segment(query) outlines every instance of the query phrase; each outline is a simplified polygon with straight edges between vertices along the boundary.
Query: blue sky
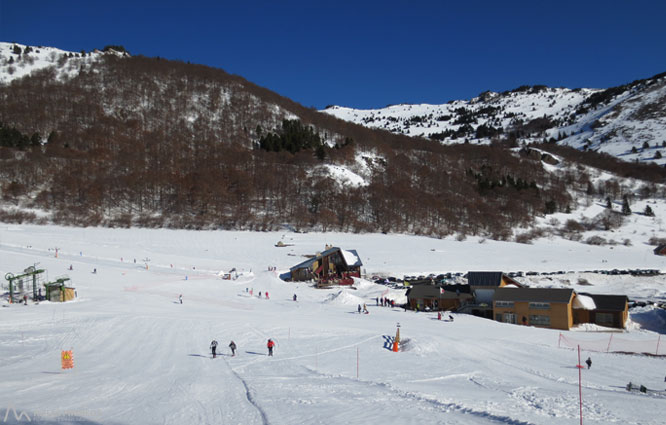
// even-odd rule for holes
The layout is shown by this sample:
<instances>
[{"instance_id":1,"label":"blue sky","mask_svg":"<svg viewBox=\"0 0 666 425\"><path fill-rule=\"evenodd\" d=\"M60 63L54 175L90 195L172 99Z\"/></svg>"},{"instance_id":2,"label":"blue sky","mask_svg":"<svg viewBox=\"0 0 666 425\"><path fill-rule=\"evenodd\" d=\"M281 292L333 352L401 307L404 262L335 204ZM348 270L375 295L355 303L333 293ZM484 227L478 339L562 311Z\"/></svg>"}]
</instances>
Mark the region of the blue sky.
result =
<instances>
[{"instance_id":1,"label":"blue sky","mask_svg":"<svg viewBox=\"0 0 666 425\"><path fill-rule=\"evenodd\" d=\"M87 1L0 0L0 40L79 51L120 44L133 54L183 60L224 69L307 106L320 108L333 104L362 108L382 107L394 103L443 103L453 99L468 99L486 90L504 91L526 84L573 87L610 87L666 71L666 1L615 0L447 1L394 0L376 1L222 1Z\"/></svg>"}]
</instances>

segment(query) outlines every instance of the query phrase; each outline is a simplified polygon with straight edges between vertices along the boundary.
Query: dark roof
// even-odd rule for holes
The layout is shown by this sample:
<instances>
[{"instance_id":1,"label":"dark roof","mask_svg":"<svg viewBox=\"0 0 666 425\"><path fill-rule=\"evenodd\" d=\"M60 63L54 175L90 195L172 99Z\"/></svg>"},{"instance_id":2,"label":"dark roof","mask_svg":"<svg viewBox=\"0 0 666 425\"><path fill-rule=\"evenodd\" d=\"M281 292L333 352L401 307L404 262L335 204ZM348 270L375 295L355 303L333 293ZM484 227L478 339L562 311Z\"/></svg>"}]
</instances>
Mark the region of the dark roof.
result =
<instances>
[{"instance_id":1,"label":"dark roof","mask_svg":"<svg viewBox=\"0 0 666 425\"><path fill-rule=\"evenodd\" d=\"M666 248L666 244L659 244L653 251L654 253L658 255Z\"/></svg>"},{"instance_id":2,"label":"dark roof","mask_svg":"<svg viewBox=\"0 0 666 425\"><path fill-rule=\"evenodd\" d=\"M441 285L445 292L452 292L467 293L471 293L471 289L470 285L462 284L450 284L448 285Z\"/></svg>"},{"instance_id":3,"label":"dark roof","mask_svg":"<svg viewBox=\"0 0 666 425\"><path fill-rule=\"evenodd\" d=\"M627 296L623 295L604 295L584 293L580 293L580 295L585 295L591 297L594 301L596 306L596 310L607 311L623 311L626 309L628 300Z\"/></svg>"},{"instance_id":4,"label":"dark roof","mask_svg":"<svg viewBox=\"0 0 666 425\"><path fill-rule=\"evenodd\" d=\"M308 259L290 268L291 271L304 268L308 268L312 266L312 264L320 257L315 256L313 257Z\"/></svg>"},{"instance_id":5,"label":"dark roof","mask_svg":"<svg viewBox=\"0 0 666 425\"><path fill-rule=\"evenodd\" d=\"M310 268L315 261L321 258L326 257L336 252L340 252L340 255L345 263L346 265L346 259L342 249L338 247L332 247L317 255L302 262L290 268L291 271L304 268ZM352 264L347 264L348 267L359 267L363 265L358 254L356 250L350 250L344 250L351 253L356 256L356 261Z\"/></svg>"},{"instance_id":6,"label":"dark roof","mask_svg":"<svg viewBox=\"0 0 666 425\"><path fill-rule=\"evenodd\" d=\"M498 288L495 292L494 297L494 301L536 302L568 303L572 299L573 289L565 288Z\"/></svg>"},{"instance_id":7,"label":"dark roof","mask_svg":"<svg viewBox=\"0 0 666 425\"><path fill-rule=\"evenodd\" d=\"M409 297L424 298L422 297L433 298L439 297L440 293L440 287L432 285L422 284L424 285L419 285L411 287L407 290L406 295Z\"/></svg>"},{"instance_id":8,"label":"dark roof","mask_svg":"<svg viewBox=\"0 0 666 425\"><path fill-rule=\"evenodd\" d=\"M482 272L473 272L469 271L467 279L468 279L468 284L472 286L490 286L499 287L501 283L503 272L490 272L486 271Z\"/></svg>"},{"instance_id":9,"label":"dark roof","mask_svg":"<svg viewBox=\"0 0 666 425\"><path fill-rule=\"evenodd\" d=\"M471 297L469 285L447 285L443 286L423 284L424 285L417 285L410 288L406 293L407 297L418 298L437 298L448 299L457 298L459 292L461 298L467 298Z\"/></svg>"}]
</instances>

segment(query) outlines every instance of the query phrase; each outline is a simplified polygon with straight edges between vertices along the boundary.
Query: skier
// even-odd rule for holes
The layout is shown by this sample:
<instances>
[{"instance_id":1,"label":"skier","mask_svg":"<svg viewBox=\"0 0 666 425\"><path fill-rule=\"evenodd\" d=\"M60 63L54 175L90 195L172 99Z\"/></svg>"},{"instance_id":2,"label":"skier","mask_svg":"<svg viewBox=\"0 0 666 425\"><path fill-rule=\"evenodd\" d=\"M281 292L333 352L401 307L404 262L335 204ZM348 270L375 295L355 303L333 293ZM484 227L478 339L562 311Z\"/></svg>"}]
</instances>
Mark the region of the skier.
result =
<instances>
[{"instance_id":1,"label":"skier","mask_svg":"<svg viewBox=\"0 0 666 425\"><path fill-rule=\"evenodd\" d=\"M294 294L293 297L293 301L297 301L297 294Z\"/></svg>"},{"instance_id":2,"label":"skier","mask_svg":"<svg viewBox=\"0 0 666 425\"><path fill-rule=\"evenodd\" d=\"M73 270L73 267L70 263L69 269L70 271Z\"/></svg>"},{"instance_id":3,"label":"skier","mask_svg":"<svg viewBox=\"0 0 666 425\"><path fill-rule=\"evenodd\" d=\"M273 356L273 349L275 345L275 343L271 340L273 339L269 339L267 343L268 352L268 356Z\"/></svg>"},{"instance_id":4,"label":"skier","mask_svg":"<svg viewBox=\"0 0 666 425\"><path fill-rule=\"evenodd\" d=\"M265 292L265 298L268 299L269 299L269 293L267 292Z\"/></svg>"},{"instance_id":5,"label":"skier","mask_svg":"<svg viewBox=\"0 0 666 425\"><path fill-rule=\"evenodd\" d=\"M376 302L376 305L379 306L379 298L377 297L375 298Z\"/></svg>"},{"instance_id":6,"label":"skier","mask_svg":"<svg viewBox=\"0 0 666 425\"><path fill-rule=\"evenodd\" d=\"M365 303L363 305L363 313L365 314L369 314L369 312Z\"/></svg>"},{"instance_id":7,"label":"skier","mask_svg":"<svg viewBox=\"0 0 666 425\"><path fill-rule=\"evenodd\" d=\"M449 315L449 319L452 323L454 320L453 316Z\"/></svg>"},{"instance_id":8,"label":"skier","mask_svg":"<svg viewBox=\"0 0 666 425\"><path fill-rule=\"evenodd\" d=\"M260 299L262 295L262 294L261 290L258 295L259 297Z\"/></svg>"},{"instance_id":9,"label":"skier","mask_svg":"<svg viewBox=\"0 0 666 425\"><path fill-rule=\"evenodd\" d=\"M219 343L215 340L214 339L211 343L210 347L212 351L212 355L214 359L216 356L216 348L218 344Z\"/></svg>"},{"instance_id":10,"label":"skier","mask_svg":"<svg viewBox=\"0 0 666 425\"><path fill-rule=\"evenodd\" d=\"M438 315L437 316L438 320L441 320L442 317L441 312L438 311Z\"/></svg>"},{"instance_id":11,"label":"skier","mask_svg":"<svg viewBox=\"0 0 666 425\"><path fill-rule=\"evenodd\" d=\"M98 273L97 272L96 268L94 268L93 273L94 274Z\"/></svg>"},{"instance_id":12,"label":"skier","mask_svg":"<svg viewBox=\"0 0 666 425\"><path fill-rule=\"evenodd\" d=\"M237 347L234 341L231 341L229 345L230 348L232 352L232 356L235 356L235 351Z\"/></svg>"},{"instance_id":13,"label":"skier","mask_svg":"<svg viewBox=\"0 0 666 425\"><path fill-rule=\"evenodd\" d=\"M360 304L358 304L357 310L360 315L362 309Z\"/></svg>"},{"instance_id":14,"label":"skier","mask_svg":"<svg viewBox=\"0 0 666 425\"><path fill-rule=\"evenodd\" d=\"M182 294L179 295L179 301L181 305L183 303L182 298Z\"/></svg>"},{"instance_id":15,"label":"skier","mask_svg":"<svg viewBox=\"0 0 666 425\"><path fill-rule=\"evenodd\" d=\"M590 357L589 356L585 362L587 365L587 367L589 370L592 364L592 361Z\"/></svg>"}]
</instances>

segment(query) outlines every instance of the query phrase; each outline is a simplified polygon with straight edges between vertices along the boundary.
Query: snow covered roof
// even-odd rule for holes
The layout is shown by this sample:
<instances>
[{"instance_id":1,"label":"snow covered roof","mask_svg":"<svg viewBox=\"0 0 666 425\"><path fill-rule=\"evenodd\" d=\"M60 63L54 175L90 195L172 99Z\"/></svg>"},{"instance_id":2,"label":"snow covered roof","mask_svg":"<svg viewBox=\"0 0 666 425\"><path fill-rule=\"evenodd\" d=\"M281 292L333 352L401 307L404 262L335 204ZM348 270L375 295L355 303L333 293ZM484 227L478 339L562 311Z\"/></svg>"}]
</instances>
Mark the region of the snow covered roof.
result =
<instances>
[{"instance_id":1,"label":"snow covered roof","mask_svg":"<svg viewBox=\"0 0 666 425\"><path fill-rule=\"evenodd\" d=\"M347 265L351 267L358 267L362 266L362 263L356 251L354 250L346 250L340 249L342 255Z\"/></svg>"},{"instance_id":2,"label":"snow covered roof","mask_svg":"<svg viewBox=\"0 0 666 425\"><path fill-rule=\"evenodd\" d=\"M576 309L592 310L596 309L596 305L593 299L586 295L577 294L577 295L574 299L573 304L573 308Z\"/></svg>"}]
</instances>

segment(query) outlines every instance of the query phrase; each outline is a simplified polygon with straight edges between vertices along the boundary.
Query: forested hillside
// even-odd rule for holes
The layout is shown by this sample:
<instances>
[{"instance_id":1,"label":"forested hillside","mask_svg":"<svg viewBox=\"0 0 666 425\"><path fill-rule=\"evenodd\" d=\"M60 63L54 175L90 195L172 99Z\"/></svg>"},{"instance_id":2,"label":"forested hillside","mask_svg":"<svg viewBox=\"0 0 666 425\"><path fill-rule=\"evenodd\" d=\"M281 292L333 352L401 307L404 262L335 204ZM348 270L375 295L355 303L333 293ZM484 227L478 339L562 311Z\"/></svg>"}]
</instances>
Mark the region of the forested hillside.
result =
<instances>
[{"instance_id":1,"label":"forested hillside","mask_svg":"<svg viewBox=\"0 0 666 425\"><path fill-rule=\"evenodd\" d=\"M452 146L360 126L308 108L219 69L156 58L108 54L87 61L79 60L71 73L73 57L56 57L53 64L0 85L0 187L3 205L0 220L44 222L79 225L134 226L193 228L274 229L287 225L299 230L318 229L326 230L404 232L437 236L478 234L500 239L512 238L517 227L529 227L536 216L575 209L582 198L660 196L665 173L661 167L621 163L609 156L587 158L572 154L555 169L524 149L521 154L517 141L498 138L488 145L462 144ZM640 194L621 179L599 183L590 174L589 168L569 161L580 161L624 176L645 179ZM360 184L348 184L339 173L353 175ZM24 54L11 53L14 65L26 60ZM556 157L568 156L566 148L557 148ZM547 144L539 147L541 152L555 147Z\"/></svg>"}]
</instances>

